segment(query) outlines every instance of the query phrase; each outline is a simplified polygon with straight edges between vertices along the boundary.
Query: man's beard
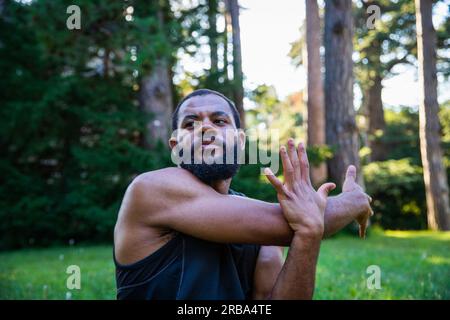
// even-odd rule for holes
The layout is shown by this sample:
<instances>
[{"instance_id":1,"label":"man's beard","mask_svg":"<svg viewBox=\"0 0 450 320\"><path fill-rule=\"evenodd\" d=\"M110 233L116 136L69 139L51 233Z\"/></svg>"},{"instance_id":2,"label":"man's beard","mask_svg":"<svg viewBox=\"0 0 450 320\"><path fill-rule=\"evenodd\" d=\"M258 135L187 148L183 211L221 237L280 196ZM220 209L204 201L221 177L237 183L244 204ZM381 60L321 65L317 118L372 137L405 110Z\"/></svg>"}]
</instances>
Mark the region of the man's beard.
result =
<instances>
[{"instance_id":1,"label":"man's beard","mask_svg":"<svg viewBox=\"0 0 450 320\"><path fill-rule=\"evenodd\" d=\"M227 148L224 142L222 153L222 163L214 163L216 162L210 164L206 163L202 156L201 163L195 163L194 160L195 155L194 152L194 146L191 147L191 159L190 163L184 163L183 160L180 164L180 167L187 170L206 184L210 184L214 181L225 180L231 178L236 175L238 171L240 166L238 162L238 148L237 143L235 143L232 150L233 154L232 162L227 164L226 153ZM182 157L182 150L180 150L181 155ZM202 149L202 154L204 153Z\"/></svg>"}]
</instances>

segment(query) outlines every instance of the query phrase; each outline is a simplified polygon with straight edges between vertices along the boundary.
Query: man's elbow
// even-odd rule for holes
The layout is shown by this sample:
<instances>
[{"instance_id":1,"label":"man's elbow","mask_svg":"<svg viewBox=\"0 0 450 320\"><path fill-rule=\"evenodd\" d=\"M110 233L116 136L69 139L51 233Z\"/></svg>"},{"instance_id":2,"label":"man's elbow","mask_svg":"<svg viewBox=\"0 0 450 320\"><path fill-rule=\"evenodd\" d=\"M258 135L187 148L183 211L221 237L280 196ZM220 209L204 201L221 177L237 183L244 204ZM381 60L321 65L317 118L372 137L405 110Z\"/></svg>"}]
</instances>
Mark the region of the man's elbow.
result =
<instances>
[{"instance_id":1,"label":"man's elbow","mask_svg":"<svg viewBox=\"0 0 450 320\"><path fill-rule=\"evenodd\" d=\"M275 284L283 266L283 247L273 246L262 246L260 250L255 268L253 300L264 300L271 299L272 291Z\"/></svg>"}]
</instances>

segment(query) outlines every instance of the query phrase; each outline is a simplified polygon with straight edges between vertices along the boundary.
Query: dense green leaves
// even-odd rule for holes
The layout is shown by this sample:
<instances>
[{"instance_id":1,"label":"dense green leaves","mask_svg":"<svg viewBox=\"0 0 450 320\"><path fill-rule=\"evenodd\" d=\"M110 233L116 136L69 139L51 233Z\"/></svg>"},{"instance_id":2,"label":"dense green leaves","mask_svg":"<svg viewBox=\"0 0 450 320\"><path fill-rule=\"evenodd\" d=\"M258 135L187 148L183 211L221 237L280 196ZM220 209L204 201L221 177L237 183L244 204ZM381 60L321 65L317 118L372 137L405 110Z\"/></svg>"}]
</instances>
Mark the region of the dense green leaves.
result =
<instances>
[{"instance_id":1,"label":"dense green leaves","mask_svg":"<svg viewBox=\"0 0 450 320\"><path fill-rule=\"evenodd\" d=\"M11 1L6 4L1 25L0 69L2 94L0 98L1 112L0 140L2 156L0 163L3 175L0 199L1 212L0 248L24 246L32 244L48 244L73 238L79 240L101 241L110 240L120 201L127 185L135 175L145 171L170 165L167 149L161 146L150 152L140 146L147 118L139 111L132 75L134 70L141 71L150 66L156 57L166 54L170 45L160 33L154 32L149 44L142 38L144 23L138 17L136 22L128 25L124 18L125 2L91 1L76 1L82 9L82 30L68 31L65 26L67 2L37 1L25 6ZM147 57L132 65L129 54L124 53L128 47L140 47L139 55ZM145 27L150 29L155 14L149 9Z\"/></svg>"}]
</instances>

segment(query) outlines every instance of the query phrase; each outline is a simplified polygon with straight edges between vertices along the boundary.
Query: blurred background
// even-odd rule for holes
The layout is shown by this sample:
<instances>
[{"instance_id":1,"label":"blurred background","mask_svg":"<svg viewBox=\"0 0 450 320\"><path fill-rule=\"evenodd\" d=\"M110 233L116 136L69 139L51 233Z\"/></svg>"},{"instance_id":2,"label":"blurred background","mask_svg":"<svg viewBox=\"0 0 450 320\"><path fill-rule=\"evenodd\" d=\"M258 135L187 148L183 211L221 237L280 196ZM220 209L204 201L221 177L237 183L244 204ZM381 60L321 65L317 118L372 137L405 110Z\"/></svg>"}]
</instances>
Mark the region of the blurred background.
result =
<instances>
[{"instance_id":1,"label":"blurred background","mask_svg":"<svg viewBox=\"0 0 450 320\"><path fill-rule=\"evenodd\" d=\"M318 269L316 299L450 299L450 216L448 183L450 176L450 1L412 0L301 1L215 0L95 0L0 0L0 167L2 171L0 190L0 299L115 299L114 267L112 261L112 234L120 203L127 185L140 173L173 165L167 143L172 112L182 97L197 88L208 88L220 91L235 102L246 129L257 129L261 136L270 135L270 130L279 130L282 144L290 137L307 142L313 182L334 181L340 186L347 166L354 163L358 168L360 182L373 199L374 216L367 240L358 240L355 225L323 243ZM233 181L232 188L251 197L268 201L277 201L273 189L260 174L260 165L244 165ZM377 264L382 270L381 289L369 290L366 285L366 268ZM68 290L66 268L74 264L80 266L82 277L80 290Z\"/></svg>"}]
</instances>

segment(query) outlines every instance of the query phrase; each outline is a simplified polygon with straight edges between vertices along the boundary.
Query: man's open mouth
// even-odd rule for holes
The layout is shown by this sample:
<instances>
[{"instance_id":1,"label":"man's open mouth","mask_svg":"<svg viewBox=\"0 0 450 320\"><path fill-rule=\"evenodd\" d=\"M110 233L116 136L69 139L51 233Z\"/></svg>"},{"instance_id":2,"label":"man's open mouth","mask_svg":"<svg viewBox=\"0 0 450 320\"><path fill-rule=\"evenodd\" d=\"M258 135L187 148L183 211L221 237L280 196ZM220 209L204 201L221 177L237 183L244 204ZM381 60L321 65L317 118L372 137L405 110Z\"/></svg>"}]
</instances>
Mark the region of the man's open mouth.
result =
<instances>
[{"instance_id":1,"label":"man's open mouth","mask_svg":"<svg viewBox=\"0 0 450 320\"><path fill-rule=\"evenodd\" d=\"M205 141L206 140L202 141L202 146L206 146L211 144L215 141L213 140L211 140Z\"/></svg>"}]
</instances>

